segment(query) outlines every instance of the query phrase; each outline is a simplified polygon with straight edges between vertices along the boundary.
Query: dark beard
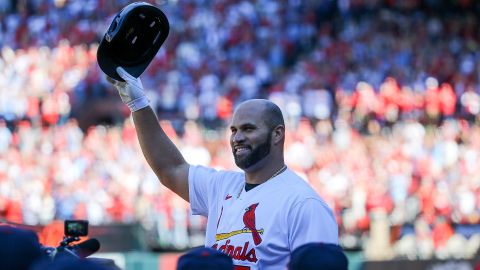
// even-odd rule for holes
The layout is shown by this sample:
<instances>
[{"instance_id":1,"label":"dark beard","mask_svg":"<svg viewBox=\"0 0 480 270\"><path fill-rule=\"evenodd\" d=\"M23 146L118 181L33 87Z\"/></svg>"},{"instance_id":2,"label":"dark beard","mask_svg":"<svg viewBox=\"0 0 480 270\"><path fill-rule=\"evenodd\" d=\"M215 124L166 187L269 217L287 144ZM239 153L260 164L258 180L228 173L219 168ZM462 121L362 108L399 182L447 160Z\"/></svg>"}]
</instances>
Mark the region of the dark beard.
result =
<instances>
[{"instance_id":1,"label":"dark beard","mask_svg":"<svg viewBox=\"0 0 480 270\"><path fill-rule=\"evenodd\" d=\"M239 158L234 154L235 163L238 167L242 169L246 169L254 165L264 158L270 153L271 145L271 141L270 132L267 136L266 141L261 144L252 150L252 152L246 156L241 158Z\"/></svg>"}]
</instances>

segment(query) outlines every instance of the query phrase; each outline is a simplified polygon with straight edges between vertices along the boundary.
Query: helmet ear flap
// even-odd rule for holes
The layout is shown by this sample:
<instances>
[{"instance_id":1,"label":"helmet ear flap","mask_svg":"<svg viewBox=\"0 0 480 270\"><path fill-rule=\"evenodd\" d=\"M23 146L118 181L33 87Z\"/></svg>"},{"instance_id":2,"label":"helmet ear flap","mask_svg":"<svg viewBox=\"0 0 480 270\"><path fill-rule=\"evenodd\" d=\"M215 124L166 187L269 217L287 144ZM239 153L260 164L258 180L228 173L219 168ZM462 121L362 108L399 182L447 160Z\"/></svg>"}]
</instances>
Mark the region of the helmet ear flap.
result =
<instances>
[{"instance_id":1,"label":"helmet ear flap","mask_svg":"<svg viewBox=\"0 0 480 270\"><path fill-rule=\"evenodd\" d=\"M113 31L117 30L117 28L120 22L120 17L118 14L112 22L109 28L108 32L115 32Z\"/></svg>"},{"instance_id":2,"label":"helmet ear flap","mask_svg":"<svg viewBox=\"0 0 480 270\"><path fill-rule=\"evenodd\" d=\"M109 27L106 34L105 35L105 39L109 42L111 42L117 31L116 31L118 27L120 20L120 15L117 15L114 19Z\"/></svg>"}]
</instances>

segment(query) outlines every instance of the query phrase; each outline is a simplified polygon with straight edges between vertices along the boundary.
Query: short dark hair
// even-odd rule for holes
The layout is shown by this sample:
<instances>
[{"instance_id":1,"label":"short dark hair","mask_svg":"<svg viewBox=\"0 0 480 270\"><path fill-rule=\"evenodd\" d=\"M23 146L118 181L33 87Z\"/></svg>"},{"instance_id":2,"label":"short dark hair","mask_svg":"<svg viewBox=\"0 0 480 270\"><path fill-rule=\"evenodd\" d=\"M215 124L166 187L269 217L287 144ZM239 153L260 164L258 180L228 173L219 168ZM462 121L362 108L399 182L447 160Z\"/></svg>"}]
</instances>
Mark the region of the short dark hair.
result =
<instances>
[{"instance_id":1,"label":"short dark hair","mask_svg":"<svg viewBox=\"0 0 480 270\"><path fill-rule=\"evenodd\" d=\"M37 234L33 231L28 229L18 228L7 225L0 225L0 264L2 265L1 269L21 270L30 268L38 260L42 258L42 250Z\"/></svg>"},{"instance_id":2,"label":"short dark hair","mask_svg":"<svg viewBox=\"0 0 480 270\"><path fill-rule=\"evenodd\" d=\"M195 248L180 256L177 262L177 270L193 270L205 269L228 270L234 270L233 259L224 253L215 249L206 247L198 247L200 248Z\"/></svg>"},{"instance_id":3,"label":"short dark hair","mask_svg":"<svg viewBox=\"0 0 480 270\"><path fill-rule=\"evenodd\" d=\"M265 103L264 114L264 120L270 130L272 130L279 125L281 125L285 126L285 124L282 112L280 108L274 103L270 101L269 101Z\"/></svg>"},{"instance_id":4,"label":"short dark hair","mask_svg":"<svg viewBox=\"0 0 480 270\"><path fill-rule=\"evenodd\" d=\"M291 254L290 262L288 264L288 270L311 270L315 269L332 270L348 270L348 259L339 245L328 243L308 243L296 248Z\"/></svg>"}]
</instances>

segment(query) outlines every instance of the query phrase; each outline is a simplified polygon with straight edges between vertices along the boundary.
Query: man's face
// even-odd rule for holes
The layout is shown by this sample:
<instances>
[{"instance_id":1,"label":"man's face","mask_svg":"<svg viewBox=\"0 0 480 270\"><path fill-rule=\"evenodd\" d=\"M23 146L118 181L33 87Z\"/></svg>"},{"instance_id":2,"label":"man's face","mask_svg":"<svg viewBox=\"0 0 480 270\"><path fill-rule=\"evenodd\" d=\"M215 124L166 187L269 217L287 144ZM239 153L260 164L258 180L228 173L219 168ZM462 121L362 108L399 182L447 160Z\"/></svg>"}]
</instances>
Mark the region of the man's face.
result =
<instances>
[{"instance_id":1,"label":"man's face","mask_svg":"<svg viewBox=\"0 0 480 270\"><path fill-rule=\"evenodd\" d=\"M256 164L270 154L271 146L271 130L265 125L261 119L261 115L255 112L255 110L242 110L235 113L232 121L230 142L235 162L238 167L245 170Z\"/></svg>"},{"instance_id":2,"label":"man's face","mask_svg":"<svg viewBox=\"0 0 480 270\"><path fill-rule=\"evenodd\" d=\"M258 145L241 145L241 147L245 147L249 150L245 151L246 150L239 151L233 150L234 159L237 166L242 169L246 169L256 164L270 153L271 145L271 139L270 134L267 134L262 142Z\"/></svg>"}]
</instances>

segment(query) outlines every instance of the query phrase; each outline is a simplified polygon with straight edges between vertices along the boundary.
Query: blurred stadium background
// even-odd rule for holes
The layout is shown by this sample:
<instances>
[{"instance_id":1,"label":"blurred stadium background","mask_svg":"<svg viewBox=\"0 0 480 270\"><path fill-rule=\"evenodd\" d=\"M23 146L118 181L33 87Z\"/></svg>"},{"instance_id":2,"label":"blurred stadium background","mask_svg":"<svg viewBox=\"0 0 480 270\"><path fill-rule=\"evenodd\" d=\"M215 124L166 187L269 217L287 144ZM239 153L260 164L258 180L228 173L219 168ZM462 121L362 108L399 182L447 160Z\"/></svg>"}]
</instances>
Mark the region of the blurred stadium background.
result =
<instances>
[{"instance_id":1,"label":"blurred stadium background","mask_svg":"<svg viewBox=\"0 0 480 270\"><path fill-rule=\"evenodd\" d=\"M143 83L163 125L190 163L235 170L228 143L226 125L236 104L248 98L268 98L280 105L287 120L288 131L286 154L288 166L302 175L333 208L340 226L340 240L350 257L350 269L473 269L478 262L480 237L480 0L173 0L169 1L147 1L159 6L170 19L171 31L167 41L142 77ZM91 0L0 0L0 221L22 224L36 230L45 245L57 245L63 233L62 221L66 219L89 219L91 236L101 239L101 256L114 258L123 269L173 269L179 252L203 243L205 220L191 215L187 204L160 185L141 154L129 113L96 64L96 48L114 14L131 1Z\"/></svg>"}]
</instances>

